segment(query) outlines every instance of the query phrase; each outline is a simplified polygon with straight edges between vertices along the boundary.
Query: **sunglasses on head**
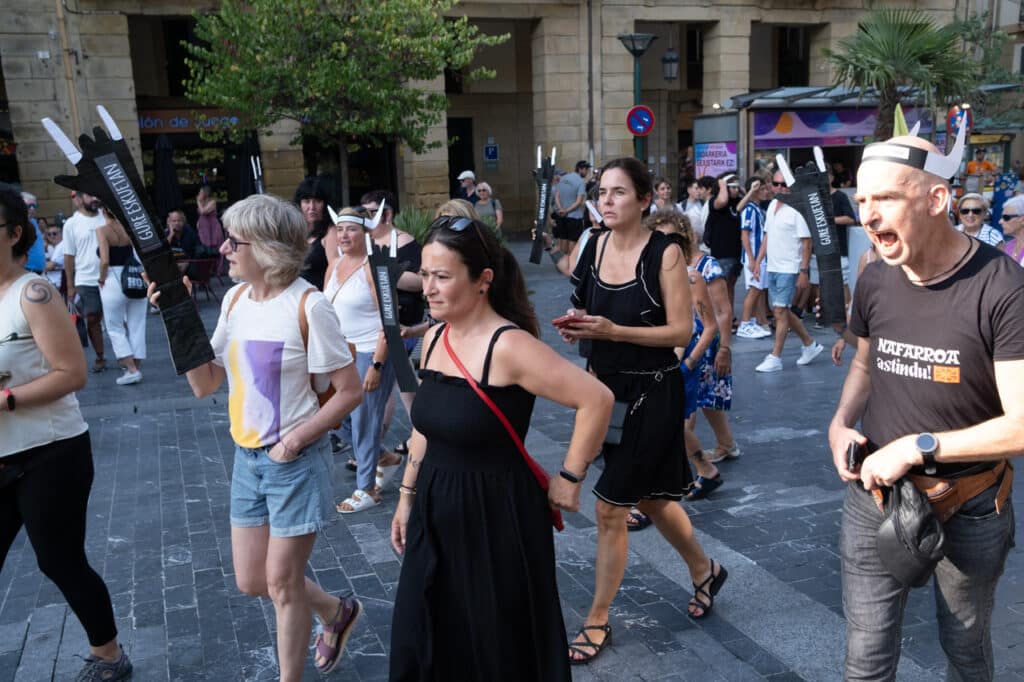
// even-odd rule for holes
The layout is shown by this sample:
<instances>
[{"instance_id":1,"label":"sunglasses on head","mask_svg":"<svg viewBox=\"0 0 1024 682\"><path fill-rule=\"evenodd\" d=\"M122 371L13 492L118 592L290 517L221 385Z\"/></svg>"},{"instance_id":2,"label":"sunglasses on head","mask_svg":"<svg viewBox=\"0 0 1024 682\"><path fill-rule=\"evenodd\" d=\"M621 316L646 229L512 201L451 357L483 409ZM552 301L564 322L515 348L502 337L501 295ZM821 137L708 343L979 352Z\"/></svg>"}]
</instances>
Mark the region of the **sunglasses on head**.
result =
<instances>
[{"instance_id":1,"label":"sunglasses on head","mask_svg":"<svg viewBox=\"0 0 1024 682\"><path fill-rule=\"evenodd\" d=\"M978 207L980 208L964 208L960 209L960 213L962 214L981 215L985 213L985 209Z\"/></svg>"},{"instance_id":2,"label":"sunglasses on head","mask_svg":"<svg viewBox=\"0 0 1024 682\"><path fill-rule=\"evenodd\" d=\"M429 227L430 231L441 229L447 229L453 232L460 233L465 231L472 226L485 252L489 255L489 251L487 245L474 220L468 218L456 216L441 216L434 221Z\"/></svg>"}]
</instances>

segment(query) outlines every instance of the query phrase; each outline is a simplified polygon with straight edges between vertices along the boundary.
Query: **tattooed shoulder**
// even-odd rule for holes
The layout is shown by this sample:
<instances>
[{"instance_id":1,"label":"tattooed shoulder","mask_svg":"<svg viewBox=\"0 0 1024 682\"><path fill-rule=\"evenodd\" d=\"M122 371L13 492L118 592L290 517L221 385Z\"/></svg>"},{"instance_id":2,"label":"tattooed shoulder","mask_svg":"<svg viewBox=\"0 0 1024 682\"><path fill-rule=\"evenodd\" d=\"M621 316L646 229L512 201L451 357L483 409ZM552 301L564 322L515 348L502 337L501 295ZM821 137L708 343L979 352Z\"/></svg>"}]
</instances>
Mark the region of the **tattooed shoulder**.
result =
<instances>
[{"instance_id":1,"label":"tattooed shoulder","mask_svg":"<svg viewBox=\"0 0 1024 682\"><path fill-rule=\"evenodd\" d=\"M24 291L24 296L27 301L32 303L45 304L50 302L53 298L54 291L52 285L39 279L28 284Z\"/></svg>"}]
</instances>

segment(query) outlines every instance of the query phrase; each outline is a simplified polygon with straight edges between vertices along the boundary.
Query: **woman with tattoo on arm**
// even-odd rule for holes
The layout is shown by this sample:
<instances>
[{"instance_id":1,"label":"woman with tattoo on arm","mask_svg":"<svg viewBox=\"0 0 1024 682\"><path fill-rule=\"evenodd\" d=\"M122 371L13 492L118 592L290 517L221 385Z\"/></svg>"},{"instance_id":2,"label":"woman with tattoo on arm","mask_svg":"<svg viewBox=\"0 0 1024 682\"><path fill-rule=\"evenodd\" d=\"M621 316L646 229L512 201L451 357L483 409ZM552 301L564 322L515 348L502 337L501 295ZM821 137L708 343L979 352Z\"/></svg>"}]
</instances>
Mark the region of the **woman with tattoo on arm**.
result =
<instances>
[{"instance_id":1,"label":"woman with tattoo on arm","mask_svg":"<svg viewBox=\"0 0 1024 682\"><path fill-rule=\"evenodd\" d=\"M550 505L573 511L578 508L580 485L606 431L612 404L612 393L595 378L563 358L538 339L538 323L528 299L524 279L513 255L501 246L485 222L446 215L433 222L422 251L423 290L433 318L443 321L425 336L420 387L412 407L413 434L391 535L395 551L405 555L393 611L390 669L391 681L464 680L569 682L565 629L556 584ZM576 409L575 429L560 474L551 477L547 496L506 428L525 440L536 395ZM508 418L504 427L495 410Z\"/></svg>"},{"instance_id":2,"label":"woman with tattoo on arm","mask_svg":"<svg viewBox=\"0 0 1024 682\"><path fill-rule=\"evenodd\" d=\"M80 413L74 393L86 385L86 360L66 306L51 283L17 265L36 238L21 197L7 184L0 184L0 435L0 570L16 536L24 525L42 572L57 585L86 632L91 650L78 679L128 680L133 667L119 644L109 592L99 575L89 566L85 551L86 513L94 472L88 427Z\"/></svg>"},{"instance_id":3,"label":"woman with tattoo on arm","mask_svg":"<svg viewBox=\"0 0 1024 682\"><path fill-rule=\"evenodd\" d=\"M658 532L686 564L695 592L686 610L693 619L707 617L728 575L725 568L707 557L696 538L685 510L679 503L692 476L687 462L679 453L685 448L684 427L680 417L685 407L685 386L673 348L689 343L693 329L692 298L683 251L664 234L646 229L641 222L649 209L653 191L649 170L641 161L626 157L610 161L601 172L598 207L609 231L590 238L571 277L576 288L570 299L572 307L559 333L568 343L590 338L592 345L589 358L593 373L616 395L614 430L603 444L604 471L595 486L598 548L593 602L568 652L572 664L589 664L611 643L610 608L625 573L628 554L627 515L633 505L652 518Z\"/></svg>"}]
</instances>

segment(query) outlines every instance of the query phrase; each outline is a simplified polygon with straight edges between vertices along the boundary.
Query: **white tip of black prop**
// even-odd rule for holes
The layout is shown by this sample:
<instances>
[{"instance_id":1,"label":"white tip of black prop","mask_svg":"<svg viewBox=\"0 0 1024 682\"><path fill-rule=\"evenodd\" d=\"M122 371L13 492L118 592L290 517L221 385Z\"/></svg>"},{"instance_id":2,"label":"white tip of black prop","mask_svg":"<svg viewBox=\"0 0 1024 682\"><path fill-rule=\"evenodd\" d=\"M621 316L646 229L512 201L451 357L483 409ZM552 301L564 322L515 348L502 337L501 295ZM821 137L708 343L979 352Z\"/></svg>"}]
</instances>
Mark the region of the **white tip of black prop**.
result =
<instances>
[{"instance_id":1,"label":"white tip of black prop","mask_svg":"<svg viewBox=\"0 0 1024 682\"><path fill-rule=\"evenodd\" d=\"M83 155L57 124L47 117L41 120L43 126L67 158L72 165L76 165L82 159Z\"/></svg>"},{"instance_id":2,"label":"white tip of black prop","mask_svg":"<svg viewBox=\"0 0 1024 682\"><path fill-rule=\"evenodd\" d=\"M914 124L913 128L909 131L909 135L914 136L918 136L921 126L921 121L919 120Z\"/></svg>"},{"instance_id":3,"label":"white tip of black prop","mask_svg":"<svg viewBox=\"0 0 1024 682\"><path fill-rule=\"evenodd\" d=\"M556 151L557 147L553 146L551 152L551 156L550 156L552 168L556 165Z\"/></svg>"},{"instance_id":4,"label":"white tip of black prop","mask_svg":"<svg viewBox=\"0 0 1024 682\"><path fill-rule=\"evenodd\" d=\"M386 205L386 201L382 199L376 212L373 218L367 224L367 228L371 230L375 229L379 225L383 215Z\"/></svg>"},{"instance_id":5,"label":"white tip of black prop","mask_svg":"<svg viewBox=\"0 0 1024 682\"><path fill-rule=\"evenodd\" d=\"M826 167L823 154L822 148L816 145L813 149L814 157L819 172L824 173L826 172Z\"/></svg>"},{"instance_id":6,"label":"white tip of black prop","mask_svg":"<svg viewBox=\"0 0 1024 682\"><path fill-rule=\"evenodd\" d=\"M777 165L779 170L782 174L787 185L787 186L791 186L795 184L795 179L788 163L784 157L780 154L777 154L776 159Z\"/></svg>"},{"instance_id":7,"label":"white tip of black prop","mask_svg":"<svg viewBox=\"0 0 1024 682\"><path fill-rule=\"evenodd\" d=\"M591 200L586 200L585 204L589 211L591 216L594 223L599 225L603 225L603 218Z\"/></svg>"},{"instance_id":8,"label":"white tip of black prop","mask_svg":"<svg viewBox=\"0 0 1024 682\"><path fill-rule=\"evenodd\" d=\"M116 141L124 138L119 128L113 118L103 105L97 105L96 109L103 123L106 128L111 139Z\"/></svg>"},{"instance_id":9,"label":"white tip of black prop","mask_svg":"<svg viewBox=\"0 0 1024 682\"><path fill-rule=\"evenodd\" d=\"M340 216L335 212L333 208L328 205L327 207L333 225L337 225L340 220Z\"/></svg>"}]
</instances>

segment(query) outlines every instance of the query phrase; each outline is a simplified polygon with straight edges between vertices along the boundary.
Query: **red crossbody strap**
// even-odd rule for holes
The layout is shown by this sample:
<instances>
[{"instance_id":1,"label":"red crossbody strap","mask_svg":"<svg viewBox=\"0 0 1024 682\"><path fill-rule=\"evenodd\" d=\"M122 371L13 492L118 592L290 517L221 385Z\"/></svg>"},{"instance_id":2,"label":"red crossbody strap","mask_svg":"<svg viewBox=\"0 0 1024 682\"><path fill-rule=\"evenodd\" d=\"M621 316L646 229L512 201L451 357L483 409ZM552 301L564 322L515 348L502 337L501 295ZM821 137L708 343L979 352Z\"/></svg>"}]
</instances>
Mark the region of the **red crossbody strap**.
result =
<instances>
[{"instance_id":1,"label":"red crossbody strap","mask_svg":"<svg viewBox=\"0 0 1024 682\"><path fill-rule=\"evenodd\" d=\"M446 351L469 385L494 414L506 430L542 489L546 492L549 486L549 477L547 473L528 453L521 439L507 418L494 402L480 387L455 354L448 340L448 332L449 328L446 324L442 332L442 338ZM561 513L558 509L551 509L552 524L561 532L564 528Z\"/></svg>"}]
</instances>

